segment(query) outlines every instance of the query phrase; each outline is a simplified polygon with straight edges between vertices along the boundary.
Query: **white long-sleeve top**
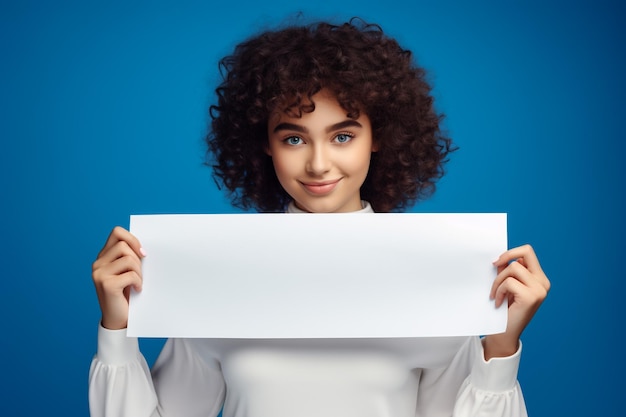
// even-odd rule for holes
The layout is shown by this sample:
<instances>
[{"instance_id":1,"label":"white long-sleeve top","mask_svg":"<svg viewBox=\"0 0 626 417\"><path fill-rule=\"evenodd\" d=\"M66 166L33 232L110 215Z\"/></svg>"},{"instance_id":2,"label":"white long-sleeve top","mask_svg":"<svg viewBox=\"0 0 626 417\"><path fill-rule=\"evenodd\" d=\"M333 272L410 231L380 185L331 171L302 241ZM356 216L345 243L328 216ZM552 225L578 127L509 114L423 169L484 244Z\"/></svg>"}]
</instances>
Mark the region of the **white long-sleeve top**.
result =
<instances>
[{"instance_id":1,"label":"white long-sleeve top","mask_svg":"<svg viewBox=\"0 0 626 417\"><path fill-rule=\"evenodd\" d=\"M522 394L516 380L521 348L513 356L485 361L481 340L477 337L384 339L231 340L227 339L168 339L151 372L139 350L137 338L126 337L126 330L113 331L99 327L98 350L91 366L89 381L89 398L92 417L194 416L215 417L222 408L224 417L335 417L495 416L518 417L527 416Z\"/></svg>"},{"instance_id":2,"label":"white long-sleeve top","mask_svg":"<svg viewBox=\"0 0 626 417\"><path fill-rule=\"evenodd\" d=\"M372 339L272 339L268 340L194 339L168 339L151 371L139 350L138 339L126 337L126 330L108 330L99 326L97 353L92 362L89 377L89 402L92 417L196 417L215 417L223 409L223 417L431 417L445 416L527 417L523 396L517 380L521 348L512 356L485 361L481 340L477 337ZM364 202L363 212L373 212L369 204ZM288 212L297 212L296 206L290 205Z\"/></svg>"}]
</instances>

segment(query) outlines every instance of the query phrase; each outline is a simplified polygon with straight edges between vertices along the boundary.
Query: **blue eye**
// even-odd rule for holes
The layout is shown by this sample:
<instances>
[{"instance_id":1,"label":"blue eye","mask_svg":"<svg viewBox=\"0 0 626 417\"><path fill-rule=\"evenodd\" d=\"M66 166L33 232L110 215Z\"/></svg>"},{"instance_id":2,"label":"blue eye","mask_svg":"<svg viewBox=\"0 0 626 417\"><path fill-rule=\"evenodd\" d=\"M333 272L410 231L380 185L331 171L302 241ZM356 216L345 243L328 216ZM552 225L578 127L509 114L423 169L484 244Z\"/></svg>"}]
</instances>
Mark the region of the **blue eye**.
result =
<instances>
[{"instance_id":1,"label":"blue eye","mask_svg":"<svg viewBox=\"0 0 626 417\"><path fill-rule=\"evenodd\" d=\"M284 142L289 145L299 145L302 143L302 139L296 136L292 136L285 139Z\"/></svg>"},{"instance_id":2,"label":"blue eye","mask_svg":"<svg viewBox=\"0 0 626 417\"><path fill-rule=\"evenodd\" d=\"M336 142L341 143L346 143L352 140L353 136L349 134L345 133L340 133L342 134L338 134L335 138Z\"/></svg>"}]
</instances>

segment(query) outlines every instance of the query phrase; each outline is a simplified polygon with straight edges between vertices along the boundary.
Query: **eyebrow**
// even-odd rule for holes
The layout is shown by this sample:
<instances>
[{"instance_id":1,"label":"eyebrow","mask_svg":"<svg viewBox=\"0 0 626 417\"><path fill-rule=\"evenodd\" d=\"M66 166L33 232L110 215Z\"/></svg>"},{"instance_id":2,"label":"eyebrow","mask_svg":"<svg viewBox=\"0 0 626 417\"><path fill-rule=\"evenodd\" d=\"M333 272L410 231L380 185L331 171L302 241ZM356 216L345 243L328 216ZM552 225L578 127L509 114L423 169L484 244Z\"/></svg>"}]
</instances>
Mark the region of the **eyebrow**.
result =
<instances>
[{"instance_id":1,"label":"eyebrow","mask_svg":"<svg viewBox=\"0 0 626 417\"><path fill-rule=\"evenodd\" d=\"M349 119L329 126L325 129L326 133L329 133L336 130L344 129L350 127L355 127L360 128L363 126L355 120ZM274 134L275 133L281 130L291 130L302 133L308 133L308 129L303 126L291 123L279 123L273 130Z\"/></svg>"}]
</instances>

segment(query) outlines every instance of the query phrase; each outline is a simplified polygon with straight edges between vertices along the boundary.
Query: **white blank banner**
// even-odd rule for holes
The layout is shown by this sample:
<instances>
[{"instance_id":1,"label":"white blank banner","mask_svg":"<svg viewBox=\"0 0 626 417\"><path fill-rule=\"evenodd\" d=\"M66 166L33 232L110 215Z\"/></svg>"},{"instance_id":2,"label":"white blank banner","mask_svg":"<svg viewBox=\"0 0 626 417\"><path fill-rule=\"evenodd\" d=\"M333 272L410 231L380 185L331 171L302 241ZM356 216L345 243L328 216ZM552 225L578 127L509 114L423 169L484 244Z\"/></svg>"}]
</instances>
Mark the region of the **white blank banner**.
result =
<instances>
[{"instance_id":1,"label":"white blank banner","mask_svg":"<svg viewBox=\"0 0 626 417\"><path fill-rule=\"evenodd\" d=\"M138 237L148 255L143 261L144 291L131 294L128 329L128 336L157 337L248 338L378 338L482 335L503 332L506 327L506 305L496 310L489 294L496 271L492 263L507 247L506 214L382 214L219 214L197 215L131 215L130 231Z\"/></svg>"}]
</instances>

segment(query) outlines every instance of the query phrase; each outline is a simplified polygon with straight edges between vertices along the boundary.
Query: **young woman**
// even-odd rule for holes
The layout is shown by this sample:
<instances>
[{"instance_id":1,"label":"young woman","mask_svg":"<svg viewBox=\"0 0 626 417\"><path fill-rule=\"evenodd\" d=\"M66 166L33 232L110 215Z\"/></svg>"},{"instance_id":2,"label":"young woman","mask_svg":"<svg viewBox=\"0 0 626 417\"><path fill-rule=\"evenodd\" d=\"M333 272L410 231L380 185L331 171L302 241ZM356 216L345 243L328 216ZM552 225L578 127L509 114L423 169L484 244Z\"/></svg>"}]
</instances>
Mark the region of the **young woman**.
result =
<instances>
[{"instance_id":1,"label":"young woman","mask_svg":"<svg viewBox=\"0 0 626 417\"><path fill-rule=\"evenodd\" d=\"M93 265L93 277L102 313L97 352L90 370L90 404L92 416L215 416L223 409L223 416L356 416L526 416L522 393L516 380L521 349L520 336L547 294L550 285L530 245L509 250L493 263L499 271L490 294L497 306L509 300L507 332L490 336L419 339L363 339L357 348L343 340L249 340L244 345L221 339L169 339L151 371L140 353L136 338L126 338L129 288L142 289L141 260L145 254L138 239L119 226L113 230ZM416 66L409 51L403 49L377 26L353 21L338 26L322 23L265 32L237 46L235 53L221 61L226 76L217 90L218 103L211 108L212 126L207 141L216 178L228 189L236 206L264 211L311 212L385 212L403 209L432 192L453 144L439 130L441 116L436 113L423 70Z\"/></svg>"}]
</instances>

